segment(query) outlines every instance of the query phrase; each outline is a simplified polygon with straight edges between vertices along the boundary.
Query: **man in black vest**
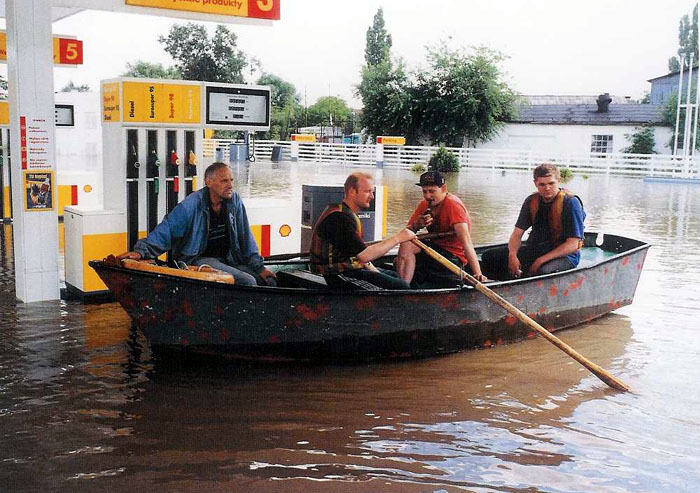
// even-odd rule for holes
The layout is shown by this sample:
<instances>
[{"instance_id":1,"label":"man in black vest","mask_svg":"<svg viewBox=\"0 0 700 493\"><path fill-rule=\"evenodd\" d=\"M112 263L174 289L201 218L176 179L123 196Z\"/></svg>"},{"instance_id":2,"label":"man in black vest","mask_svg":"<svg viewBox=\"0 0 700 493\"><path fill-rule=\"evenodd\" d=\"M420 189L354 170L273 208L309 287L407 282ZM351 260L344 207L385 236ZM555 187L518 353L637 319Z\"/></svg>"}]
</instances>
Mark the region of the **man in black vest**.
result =
<instances>
[{"instance_id":1,"label":"man in black vest","mask_svg":"<svg viewBox=\"0 0 700 493\"><path fill-rule=\"evenodd\" d=\"M344 198L342 203L329 205L318 219L313 230L310 257L312 272L324 275L330 287L338 285L337 278L338 274L366 281L379 287L387 289L410 289L409 284L400 279L395 272L385 269L378 269L370 262L384 255L390 250L402 243L414 239L416 234L406 228L394 236L367 247L362 238L362 226L356 212L368 208L374 196L374 186L373 177L366 173L356 172L347 177L344 186Z\"/></svg>"}]
</instances>

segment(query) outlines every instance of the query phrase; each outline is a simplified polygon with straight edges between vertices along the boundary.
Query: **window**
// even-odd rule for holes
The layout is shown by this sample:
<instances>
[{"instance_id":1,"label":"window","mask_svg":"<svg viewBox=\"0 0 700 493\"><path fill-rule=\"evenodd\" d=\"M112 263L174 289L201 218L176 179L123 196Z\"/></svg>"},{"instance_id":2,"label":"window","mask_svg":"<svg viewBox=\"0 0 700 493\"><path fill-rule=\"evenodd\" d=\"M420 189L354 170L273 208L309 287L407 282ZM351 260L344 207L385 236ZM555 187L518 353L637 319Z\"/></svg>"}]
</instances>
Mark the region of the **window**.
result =
<instances>
[{"instance_id":1,"label":"window","mask_svg":"<svg viewBox=\"0 0 700 493\"><path fill-rule=\"evenodd\" d=\"M593 153L612 153L613 145L613 135L592 135L591 152Z\"/></svg>"}]
</instances>

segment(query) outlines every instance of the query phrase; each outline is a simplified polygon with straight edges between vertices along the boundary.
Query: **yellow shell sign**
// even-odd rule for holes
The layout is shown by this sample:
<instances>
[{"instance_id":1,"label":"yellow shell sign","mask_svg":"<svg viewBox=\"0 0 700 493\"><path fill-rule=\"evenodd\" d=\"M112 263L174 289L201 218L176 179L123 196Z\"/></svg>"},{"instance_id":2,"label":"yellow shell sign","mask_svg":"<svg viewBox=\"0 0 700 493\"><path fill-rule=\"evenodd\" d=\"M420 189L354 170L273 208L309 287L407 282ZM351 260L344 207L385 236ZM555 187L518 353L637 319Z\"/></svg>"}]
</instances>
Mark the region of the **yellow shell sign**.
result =
<instances>
[{"instance_id":1,"label":"yellow shell sign","mask_svg":"<svg viewBox=\"0 0 700 493\"><path fill-rule=\"evenodd\" d=\"M123 81L122 86L122 121L136 123L199 124L201 120L201 89L200 85L132 82Z\"/></svg>"}]
</instances>

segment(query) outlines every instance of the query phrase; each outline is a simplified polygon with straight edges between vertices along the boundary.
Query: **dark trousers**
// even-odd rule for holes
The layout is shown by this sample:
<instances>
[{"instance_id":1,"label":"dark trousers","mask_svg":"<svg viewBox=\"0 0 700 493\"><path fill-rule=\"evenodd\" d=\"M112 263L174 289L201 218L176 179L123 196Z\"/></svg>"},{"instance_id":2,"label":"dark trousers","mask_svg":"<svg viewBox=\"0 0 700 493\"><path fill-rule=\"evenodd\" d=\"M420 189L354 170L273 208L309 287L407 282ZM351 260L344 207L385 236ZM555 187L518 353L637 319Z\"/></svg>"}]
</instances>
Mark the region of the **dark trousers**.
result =
<instances>
[{"instance_id":1,"label":"dark trousers","mask_svg":"<svg viewBox=\"0 0 700 493\"><path fill-rule=\"evenodd\" d=\"M508 269L509 248L506 246L497 247L491 248L483 252L480 265L483 273L490 279L499 280L509 280L513 279ZM534 275L541 275L573 269L574 265L565 257L559 257L548 262L542 265ZM530 252L525 245L518 250L518 258L521 263L521 268L523 272L523 277L527 277L529 268L538 257Z\"/></svg>"}]
</instances>

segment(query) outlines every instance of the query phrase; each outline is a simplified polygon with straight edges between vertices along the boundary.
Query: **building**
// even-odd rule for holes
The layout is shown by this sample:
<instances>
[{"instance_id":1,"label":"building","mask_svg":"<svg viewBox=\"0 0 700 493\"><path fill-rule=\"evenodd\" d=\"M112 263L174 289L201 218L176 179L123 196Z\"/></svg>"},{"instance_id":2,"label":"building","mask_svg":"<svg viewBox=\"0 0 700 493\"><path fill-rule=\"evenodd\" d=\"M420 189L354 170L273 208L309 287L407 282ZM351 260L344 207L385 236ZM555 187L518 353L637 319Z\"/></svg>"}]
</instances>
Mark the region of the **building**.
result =
<instances>
[{"instance_id":1,"label":"building","mask_svg":"<svg viewBox=\"0 0 700 493\"><path fill-rule=\"evenodd\" d=\"M628 98L610 97L607 93L597 97L587 96L549 96L525 97L526 102L534 101L538 104L524 104L517 106L518 117L506 124L499 134L487 142L476 144L477 148L529 150L541 152L551 152L556 155L567 154L572 155L618 153L631 144L627 136L635 132L635 128L645 125L651 125L654 129L656 153L669 154L673 151L667 145L672 135L672 128L663 122L663 105L655 104L637 104ZM550 104L539 104L544 101Z\"/></svg>"},{"instance_id":2,"label":"building","mask_svg":"<svg viewBox=\"0 0 700 493\"><path fill-rule=\"evenodd\" d=\"M671 95L678 90L680 71L676 71L654 78L647 80L651 83L650 100L650 104L666 104ZM694 81L697 81L697 76L698 68L694 66L692 77ZM687 69L684 73L683 87L687 90ZM694 100L694 94L692 99Z\"/></svg>"}]
</instances>

